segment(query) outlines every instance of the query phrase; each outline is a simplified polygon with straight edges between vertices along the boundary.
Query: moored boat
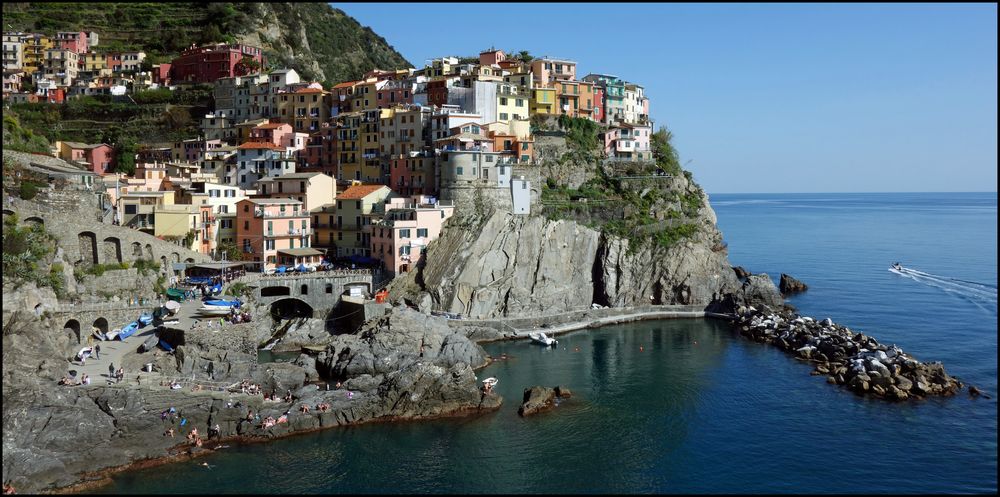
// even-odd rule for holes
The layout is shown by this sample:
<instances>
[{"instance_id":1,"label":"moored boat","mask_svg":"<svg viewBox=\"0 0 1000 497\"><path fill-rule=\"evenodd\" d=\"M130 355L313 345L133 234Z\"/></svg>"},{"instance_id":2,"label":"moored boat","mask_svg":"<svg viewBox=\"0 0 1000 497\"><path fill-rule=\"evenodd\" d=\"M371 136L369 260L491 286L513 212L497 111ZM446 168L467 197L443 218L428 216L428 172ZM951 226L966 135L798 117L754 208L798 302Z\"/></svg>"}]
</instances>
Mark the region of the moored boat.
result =
<instances>
[{"instance_id":1,"label":"moored boat","mask_svg":"<svg viewBox=\"0 0 1000 497\"><path fill-rule=\"evenodd\" d=\"M141 352L147 352L151 350L156 347L160 339L155 334L149 336L143 343L141 346Z\"/></svg>"},{"instance_id":2,"label":"moored boat","mask_svg":"<svg viewBox=\"0 0 1000 497\"><path fill-rule=\"evenodd\" d=\"M210 305L205 304L199 307L198 311L200 314L214 316L222 316L230 314L232 311L232 306Z\"/></svg>"},{"instance_id":3,"label":"moored boat","mask_svg":"<svg viewBox=\"0 0 1000 497\"><path fill-rule=\"evenodd\" d=\"M534 332L529 334L529 337L535 342L543 345L548 346L556 345L558 342L555 338L549 337L543 332Z\"/></svg>"},{"instance_id":4,"label":"moored boat","mask_svg":"<svg viewBox=\"0 0 1000 497\"><path fill-rule=\"evenodd\" d=\"M126 325L122 327L120 332L117 334L117 338L122 341L124 340L136 332L140 328L138 321L136 321Z\"/></svg>"}]
</instances>

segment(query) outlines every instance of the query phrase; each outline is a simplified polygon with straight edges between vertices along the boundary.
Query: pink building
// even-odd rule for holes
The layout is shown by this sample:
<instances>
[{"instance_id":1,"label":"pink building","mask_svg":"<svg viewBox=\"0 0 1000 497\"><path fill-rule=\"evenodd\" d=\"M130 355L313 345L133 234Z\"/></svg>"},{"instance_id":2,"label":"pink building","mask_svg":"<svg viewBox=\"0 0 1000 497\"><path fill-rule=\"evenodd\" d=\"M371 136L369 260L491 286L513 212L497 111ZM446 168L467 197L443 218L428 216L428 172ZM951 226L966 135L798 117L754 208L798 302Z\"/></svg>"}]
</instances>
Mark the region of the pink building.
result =
<instances>
[{"instance_id":1,"label":"pink building","mask_svg":"<svg viewBox=\"0 0 1000 497\"><path fill-rule=\"evenodd\" d=\"M88 52L88 35L84 32L58 32L56 38L59 48L72 51L78 54L82 54Z\"/></svg>"},{"instance_id":2,"label":"pink building","mask_svg":"<svg viewBox=\"0 0 1000 497\"><path fill-rule=\"evenodd\" d=\"M288 199L246 199L236 203L236 242L243 252L243 260L259 263L264 271L275 269L278 265L291 266L315 266L321 262L322 252L309 247L312 232L310 214L303 207L300 201Z\"/></svg>"},{"instance_id":3,"label":"pink building","mask_svg":"<svg viewBox=\"0 0 1000 497\"><path fill-rule=\"evenodd\" d=\"M415 156L411 154L392 155L389 162L390 174L390 187L395 191L403 195L414 195L427 194L432 195L436 193L435 185L434 166L435 162L433 153L420 153Z\"/></svg>"},{"instance_id":4,"label":"pink building","mask_svg":"<svg viewBox=\"0 0 1000 497\"><path fill-rule=\"evenodd\" d=\"M500 65L498 64L506 59L506 54L501 50L490 49L479 54L479 64L483 66L491 66L495 64Z\"/></svg>"},{"instance_id":5,"label":"pink building","mask_svg":"<svg viewBox=\"0 0 1000 497\"><path fill-rule=\"evenodd\" d=\"M576 62L568 60L543 57L544 58L534 59L530 62L531 71L536 86L546 88L550 88L553 82L558 81L571 81L576 80Z\"/></svg>"},{"instance_id":6,"label":"pink building","mask_svg":"<svg viewBox=\"0 0 1000 497\"><path fill-rule=\"evenodd\" d=\"M75 142L57 142L56 146L58 153L58 157L66 161L84 163L87 165L88 170L100 175L104 175L113 172L115 160L114 150L109 144L86 144Z\"/></svg>"},{"instance_id":7,"label":"pink building","mask_svg":"<svg viewBox=\"0 0 1000 497\"><path fill-rule=\"evenodd\" d=\"M380 89L376 89L376 104L378 108L387 109L400 104L413 104L412 83L403 79L402 81L387 81L385 85Z\"/></svg>"},{"instance_id":8,"label":"pink building","mask_svg":"<svg viewBox=\"0 0 1000 497\"><path fill-rule=\"evenodd\" d=\"M409 198L398 198L387 200L385 204L386 215L379 221L370 225L371 233L371 257L381 260L385 269L395 274L406 273L421 259L428 244L439 236L445 221L452 216L455 208L451 205L443 205L426 195L419 195Z\"/></svg>"},{"instance_id":9,"label":"pink building","mask_svg":"<svg viewBox=\"0 0 1000 497\"><path fill-rule=\"evenodd\" d=\"M287 123L278 123L270 122L256 126L250 130L250 142L261 143L268 143L285 148L296 148L294 131L291 125Z\"/></svg>"}]
</instances>

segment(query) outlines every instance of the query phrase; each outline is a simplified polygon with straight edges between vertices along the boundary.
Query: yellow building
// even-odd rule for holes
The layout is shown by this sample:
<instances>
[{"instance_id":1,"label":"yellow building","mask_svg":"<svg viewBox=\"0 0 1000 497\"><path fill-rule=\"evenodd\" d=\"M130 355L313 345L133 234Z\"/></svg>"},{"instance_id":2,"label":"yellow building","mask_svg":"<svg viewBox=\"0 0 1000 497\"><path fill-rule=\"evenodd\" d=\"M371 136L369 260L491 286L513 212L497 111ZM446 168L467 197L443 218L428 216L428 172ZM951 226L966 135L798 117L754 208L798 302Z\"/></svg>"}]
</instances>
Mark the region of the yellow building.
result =
<instances>
[{"instance_id":1,"label":"yellow building","mask_svg":"<svg viewBox=\"0 0 1000 497\"><path fill-rule=\"evenodd\" d=\"M529 102L529 112L532 116L537 114L548 115L556 115L556 90L553 88L533 88L531 91L531 98Z\"/></svg>"},{"instance_id":2,"label":"yellow building","mask_svg":"<svg viewBox=\"0 0 1000 497\"><path fill-rule=\"evenodd\" d=\"M348 182L361 179L361 169L362 153L358 143L360 135L362 112L352 112L338 115L336 121L338 127L337 132L336 150L337 156L337 176L338 182Z\"/></svg>"},{"instance_id":3,"label":"yellow building","mask_svg":"<svg viewBox=\"0 0 1000 497\"><path fill-rule=\"evenodd\" d=\"M370 221L370 215L375 205L381 203L393 194L392 190L384 185L367 185L363 184L352 186L337 196L335 213L336 217L336 256L362 255L366 256L370 255L370 246L367 233L363 233L364 224Z\"/></svg>"},{"instance_id":4,"label":"yellow building","mask_svg":"<svg viewBox=\"0 0 1000 497\"><path fill-rule=\"evenodd\" d=\"M361 151L360 178L354 178L366 183L382 183L382 165L379 142L379 121L382 111L377 109L362 112L362 118L360 122L359 147Z\"/></svg>"},{"instance_id":5,"label":"yellow building","mask_svg":"<svg viewBox=\"0 0 1000 497\"><path fill-rule=\"evenodd\" d=\"M55 41L44 35L38 34L30 34L25 37L23 45L23 68L26 74L34 73L43 67L45 62L45 51L55 47Z\"/></svg>"},{"instance_id":6,"label":"yellow building","mask_svg":"<svg viewBox=\"0 0 1000 497\"><path fill-rule=\"evenodd\" d=\"M84 54L81 54L82 70L86 72L90 73L94 76L111 76L112 72L107 65L107 59L106 55L95 52L88 52Z\"/></svg>"},{"instance_id":7,"label":"yellow building","mask_svg":"<svg viewBox=\"0 0 1000 497\"><path fill-rule=\"evenodd\" d=\"M170 190L162 191L134 191L123 192L117 200L117 215L122 226L130 227L142 230L153 230L155 223L155 208L174 204L174 191Z\"/></svg>"},{"instance_id":8,"label":"yellow building","mask_svg":"<svg viewBox=\"0 0 1000 497\"><path fill-rule=\"evenodd\" d=\"M278 115L282 121L291 124L295 132L313 132L319 130L321 123L327 122L330 118L330 109L332 100L328 91L315 88L303 88L293 92L280 94L278 101Z\"/></svg>"},{"instance_id":9,"label":"yellow building","mask_svg":"<svg viewBox=\"0 0 1000 497\"><path fill-rule=\"evenodd\" d=\"M511 120L524 119L528 118L530 113L529 106L531 95L530 91L527 87L504 83L497 84L497 121L504 122Z\"/></svg>"},{"instance_id":10,"label":"yellow building","mask_svg":"<svg viewBox=\"0 0 1000 497\"><path fill-rule=\"evenodd\" d=\"M196 206L188 204L167 204L155 206L153 210L154 218L153 235L167 240L174 241L188 249L197 251L201 243L200 209ZM186 238L191 241L190 245L183 244ZM188 234L193 232L193 236Z\"/></svg>"}]
</instances>

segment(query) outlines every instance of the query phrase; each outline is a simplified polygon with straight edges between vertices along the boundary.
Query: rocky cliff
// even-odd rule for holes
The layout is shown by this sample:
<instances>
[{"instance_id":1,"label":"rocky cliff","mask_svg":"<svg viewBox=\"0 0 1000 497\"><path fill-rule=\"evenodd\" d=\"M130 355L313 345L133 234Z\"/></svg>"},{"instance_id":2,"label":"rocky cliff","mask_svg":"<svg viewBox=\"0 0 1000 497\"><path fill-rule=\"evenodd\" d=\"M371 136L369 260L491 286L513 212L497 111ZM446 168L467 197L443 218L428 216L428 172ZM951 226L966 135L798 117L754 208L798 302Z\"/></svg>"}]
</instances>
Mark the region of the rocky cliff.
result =
<instances>
[{"instance_id":1,"label":"rocky cliff","mask_svg":"<svg viewBox=\"0 0 1000 497\"><path fill-rule=\"evenodd\" d=\"M617 209L603 205L575 210L574 219L553 219L538 214L519 216L501 211L457 214L439 239L429 245L424 262L391 286L391 298L403 298L418 304L429 300L432 309L461 314L469 318L538 315L588 308L594 304L617 307L651 304L703 305L712 311L725 306L726 295L779 307L782 301L768 278L741 283L730 266L712 208L701 193L683 221L695 229L671 244L645 243L638 237L624 237L602 230L595 220ZM640 187L640 191L660 190L688 195L698 187L684 176L658 181L662 184L654 188ZM666 230L679 223L669 217L671 197L664 194L665 201L652 204L650 220L662 219ZM634 209L627 205L618 210Z\"/></svg>"}]
</instances>

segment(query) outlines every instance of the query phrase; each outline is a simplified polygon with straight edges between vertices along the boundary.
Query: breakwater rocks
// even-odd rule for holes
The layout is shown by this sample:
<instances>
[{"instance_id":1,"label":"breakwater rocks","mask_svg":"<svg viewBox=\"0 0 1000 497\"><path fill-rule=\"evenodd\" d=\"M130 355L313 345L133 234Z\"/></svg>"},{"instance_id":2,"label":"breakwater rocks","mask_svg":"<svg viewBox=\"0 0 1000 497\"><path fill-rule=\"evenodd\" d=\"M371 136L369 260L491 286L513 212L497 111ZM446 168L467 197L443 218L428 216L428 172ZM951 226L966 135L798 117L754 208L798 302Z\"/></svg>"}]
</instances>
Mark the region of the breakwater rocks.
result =
<instances>
[{"instance_id":1,"label":"breakwater rocks","mask_svg":"<svg viewBox=\"0 0 1000 497\"><path fill-rule=\"evenodd\" d=\"M570 398L572 394L570 390L564 387L558 386L553 388L549 388L540 386L535 386L524 390L523 401L517 413L522 417L531 415L550 408L557 404L562 399Z\"/></svg>"},{"instance_id":2,"label":"breakwater rocks","mask_svg":"<svg viewBox=\"0 0 1000 497\"><path fill-rule=\"evenodd\" d=\"M881 344L873 337L854 332L827 319L819 321L787 311L760 311L752 307L741 306L737 310L735 325L740 334L755 341L772 344L801 359L815 364L814 375L826 375L828 383L842 385L861 395L869 395L887 400L898 401L935 395L947 396L957 394L963 387L963 383L957 378L948 375L940 362L921 363L894 344L888 346Z\"/></svg>"}]
</instances>

